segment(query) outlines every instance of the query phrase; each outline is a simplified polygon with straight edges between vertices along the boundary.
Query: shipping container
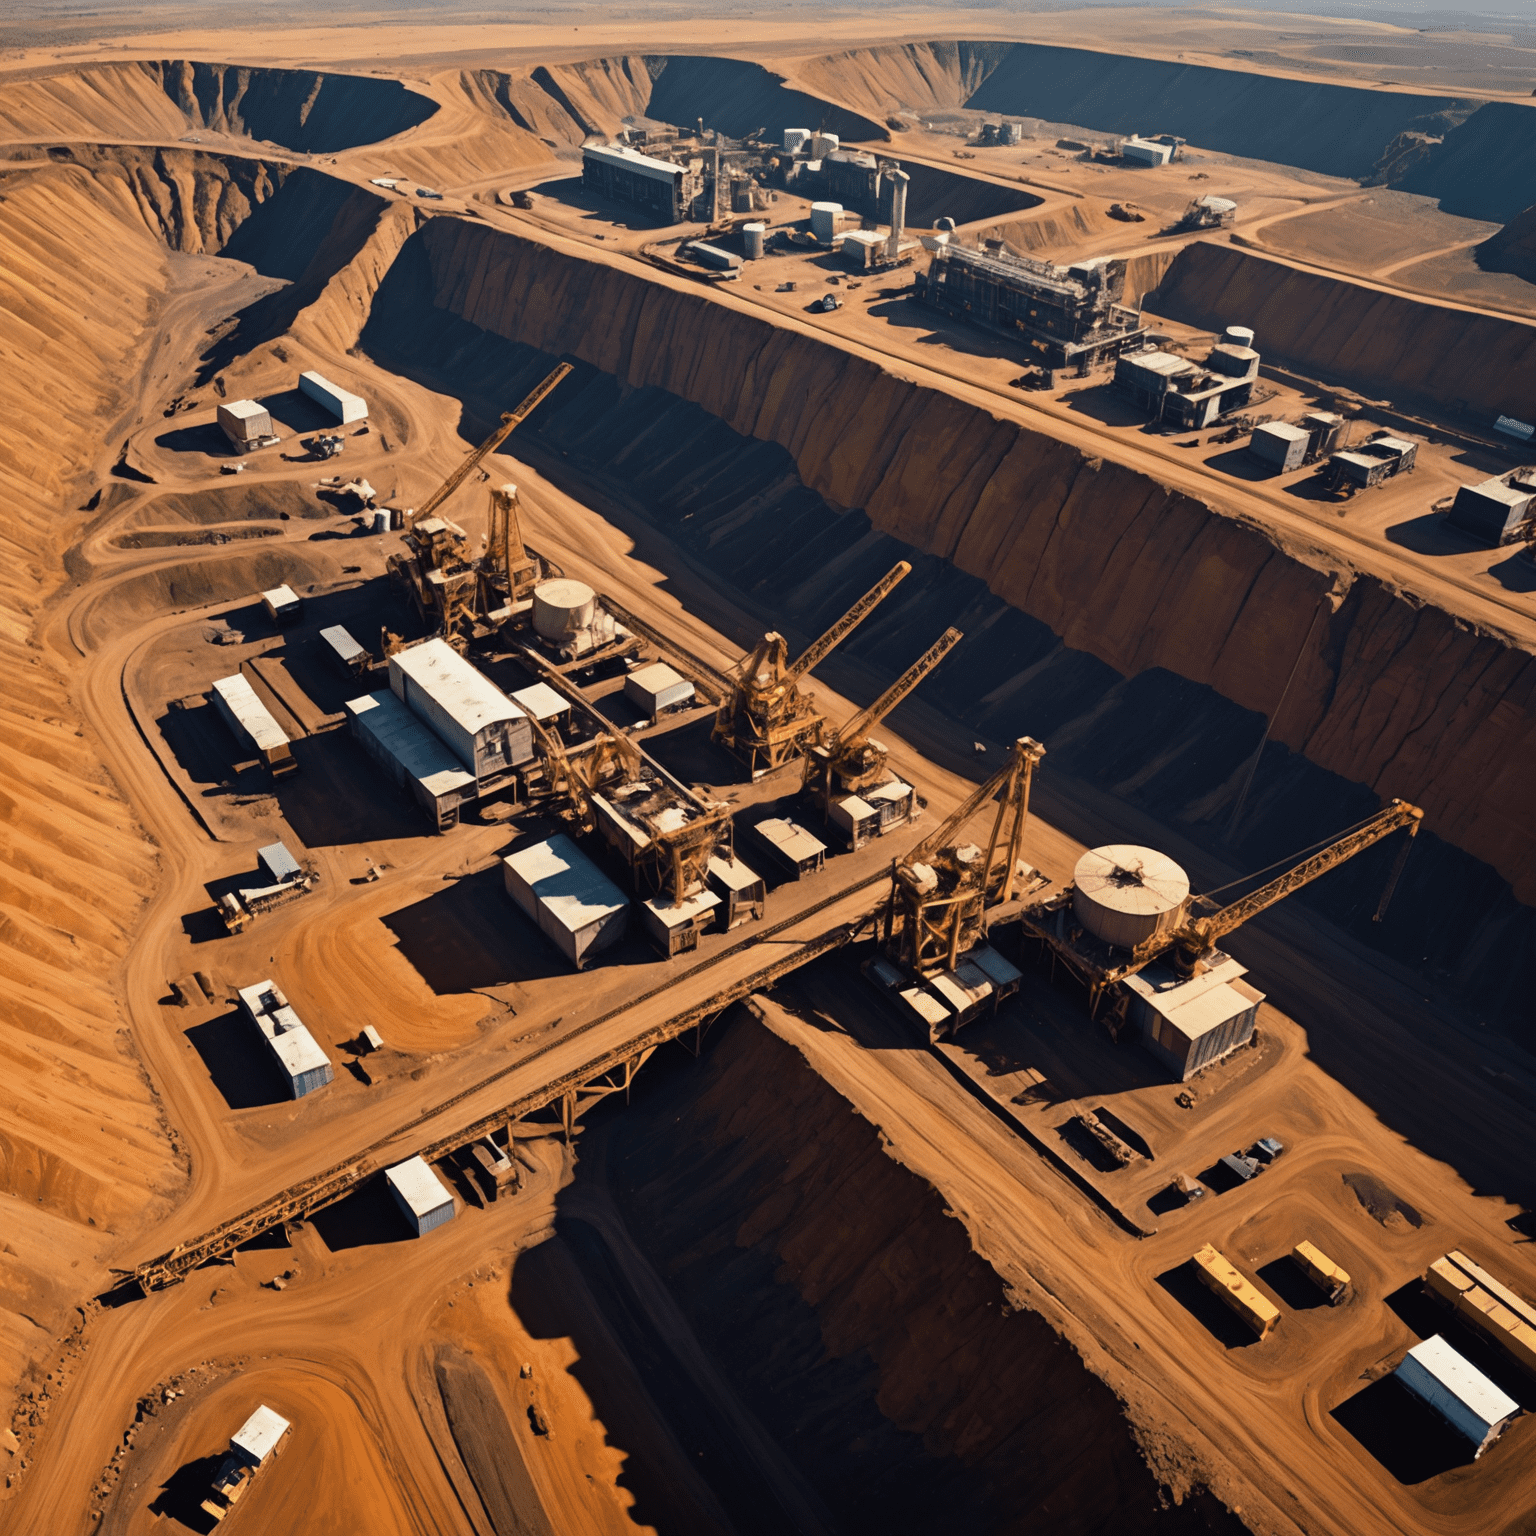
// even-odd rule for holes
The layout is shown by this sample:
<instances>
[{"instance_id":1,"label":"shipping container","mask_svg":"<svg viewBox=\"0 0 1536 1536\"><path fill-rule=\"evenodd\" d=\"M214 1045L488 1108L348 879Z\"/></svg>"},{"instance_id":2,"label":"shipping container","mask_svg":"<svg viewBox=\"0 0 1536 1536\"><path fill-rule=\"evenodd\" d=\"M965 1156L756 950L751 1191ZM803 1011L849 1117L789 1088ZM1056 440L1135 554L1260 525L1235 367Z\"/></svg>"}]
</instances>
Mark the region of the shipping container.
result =
<instances>
[{"instance_id":1,"label":"shipping container","mask_svg":"<svg viewBox=\"0 0 1536 1536\"><path fill-rule=\"evenodd\" d=\"M369 408L363 399L336 386L317 372L305 371L300 374L299 383L300 391L335 417L342 424L366 420Z\"/></svg>"},{"instance_id":2,"label":"shipping container","mask_svg":"<svg viewBox=\"0 0 1536 1536\"><path fill-rule=\"evenodd\" d=\"M1344 1269L1329 1258L1310 1241L1301 1241L1293 1248L1291 1258L1305 1276L1323 1292L1331 1305L1339 1305L1351 1295L1351 1277Z\"/></svg>"},{"instance_id":3,"label":"shipping container","mask_svg":"<svg viewBox=\"0 0 1536 1536\"><path fill-rule=\"evenodd\" d=\"M1223 1300L1260 1339L1267 1337L1276 1327L1280 1316L1278 1308L1251 1283L1212 1245L1206 1244L1192 1256L1196 1271L1203 1283Z\"/></svg>"},{"instance_id":4,"label":"shipping container","mask_svg":"<svg viewBox=\"0 0 1536 1536\"><path fill-rule=\"evenodd\" d=\"M826 845L793 821L781 818L770 818L757 824L753 830L759 844L771 860L792 879L800 879L820 871L824 864Z\"/></svg>"},{"instance_id":5,"label":"shipping container","mask_svg":"<svg viewBox=\"0 0 1536 1536\"><path fill-rule=\"evenodd\" d=\"M1436 1334L1410 1349L1394 1373L1398 1381L1473 1443L1477 1458L1495 1441L1511 1418L1518 1412L1520 1405Z\"/></svg>"},{"instance_id":6,"label":"shipping container","mask_svg":"<svg viewBox=\"0 0 1536 1536\"><path fill-rule=\"evenodd\" d=\"M703 889L678 902L662 897L650 898L640 904L641 923L648 937L662 955L668 958L697 949L700 935L714 920L722 898L712 889Z\"/></svg>"},{"instance_id":7,"label":"shipping container","mask_svg":"<svg viewBox=\"0 0 1536 1536\"><path fill-rule=\"evenodd\" d=\"M625 679L624 696L653 721L665 711L684 707L692 703L695 695L694 685L665 663L658 662L638 669Z\"/></svg>"},{"instance_id":8,"label":"shipping container","mask_svg":"<svg viewBox=\"0 0 1536 1536\"><path fill-rule=\"evenodd\" d=\"M718 912L718 919L722 928L728 931L746 922L760 919L764 914L766 902L766 885L763 878L738 858L716 853L709 860L707 876L710 885L722 899L722 905Z\"/></svg>"},{"instance_id":9,"label":"shipping container","mask_svg":"<svg viewBox=\"0 0 1536 1536\"><path fill-rule=\"evenodd\" d=\"M337 625L321 629L319 635L329 659L347 676L356 676L367 670L371 660L371 654L356 641L343 626Z\"/></svg>"}]
</instances>

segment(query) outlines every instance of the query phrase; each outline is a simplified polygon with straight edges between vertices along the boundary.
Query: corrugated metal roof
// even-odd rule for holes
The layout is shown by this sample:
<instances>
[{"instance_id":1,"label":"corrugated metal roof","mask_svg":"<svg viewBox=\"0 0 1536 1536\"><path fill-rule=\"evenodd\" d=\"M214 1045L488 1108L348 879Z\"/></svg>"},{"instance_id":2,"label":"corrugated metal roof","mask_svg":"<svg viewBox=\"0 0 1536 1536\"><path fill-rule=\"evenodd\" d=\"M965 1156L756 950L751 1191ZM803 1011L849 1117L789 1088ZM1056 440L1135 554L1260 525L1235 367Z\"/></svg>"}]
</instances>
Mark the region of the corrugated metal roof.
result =
<instances>
[{"instance_id":1,"label":"corrugated metal roof","mask_svg":"<svg viewBox=\"0 0 1536 1536\"><path fill-rule=\"evenodd\" d=\"M583 147L583 158L591 158L654 179L674 183L683 172L684 167L641 154L635 150L622 146L590 146Z\"/></svg>"},{"instance_id":2,"label":"corrugated metal roof","mask_svg":"<svg viewBox=\"0 0 1536 1536\"><path fill-rule=\"evenodd\" d=\"M463 768L458 759L394 693L386 691L366 695L345 703L347 712L400 766L407 775L418 780L430 794L437 796L474 784L474 776Z\"/></svg>"},{"instance_id":3,"label":"corrugated metal roof","mask_svg":"<svg viewBox=\"0 0 1536 1536\"><path fill-rule=\"evenodd\" d=\"M709 859L708 872L729 890L740 891L759 883L762 877L737 858L728 859L715 855Z\"/></svg>"},{"instance_id":4,"label":"corrugated metal roof","mask_svg":"<svg viewBox=\"0 0 1536 1536\"><path fill-rule=\"evenodd\" d=\"M1013 985L1022 980L1022 972L1004 957L988 945L976 945L965 957L983 971L994 984L1000 988Z\"/></svg>"},{"instance_id":5,"label":"corrugated metal roof","mask_svg":"<svg viewBox=\"0 0 1536 1536\"><path fill-rule=\"evenodd\" d=\"M791 820L777 818L770 818L757 824L755 829L760 836L793 860L798 861L823 855L827 846Z\"/></svg>"},{"instance_id":6,"label":"corrugated metal roof","mask_svg":"<svg viewBox=\"0 0 1536 1536\"><path fill-rule=\"evenodd\" d=\"M662 925L670 929L692 921L702 914L719 906L721 899L718 894L705 888L677 903L661 897L648 899L643 904Z\"/></svg>"},{"instance_id":7,"label":"corrugated metal roof","mask_svg":"<svg viewBox=\"0 0 1536 1536\"><path fill-rule=\"evenodd\" d=\"M539 722L557 718L562 714L569 713L571 707L570 702L547 684L540 682L526 688L514 691L510 696L518 706Z\"/></svg>"},{"instance_id":8,"label":"corrugated metal roof","mask_svg":"<svg viewBox=\"0 0 1536 1536\"><path fill-rule=\"evenodd\" d=\"M301 867L293 856L282 843L278 842L258 850L258 859L265 867L274 881L280 883L298 878L302 873Z\"/></svg>"},{"instance_id":9,"label":"corrugated metal roof","mask_svg":"<svg viewBox=\"0 0 1536 1536\"><path fill-rule=\"evenodd\" d=\"M505 862L533 892L541 907L564 928L573 933L628 905L627 898L567 836L560 834L506 856Z\"/></svg>"},{"instance_id":10,"label":"corrugated metal roof","mask_svg":"<svg viewBox=\"0 0 1536 1536\"><path fill-rule=\"evenodd\" d=\"M258 750L265 752L287 744L288 738L256 695L249 681L242 674L236 674L215 681L212 686L251 738Z\"/></svg>"},{"instance_id":11,"label":"corrugated metal roof","mask_svg":"<svg viewBox=\"0 0 1536 1536\"><path fill-rule=\"evenodd\" d=\"M1410 1349L1407 1356L1486 1423L1492 1425L1518 1411L1519 1404L1461 1355L1441 1335L1436 1334Z\"/></svg>"},{"instance_id":12,"label":"corrugated metal roof","mask_svg":"<svg viewBox=\"0 0 1536 1536\"><path fill-rule=\"evenodd\" d=\"M336 625L320 629L319 635L343 661L349 662L367 654L365 650L343 626Z\"/></svg>"},{"instance_id":13,"label":"corrugated metal roof","mask_svg":"<svg viewBox=\"0 0 1536 1536\"><path fill-rule=\"evenodd\" d=\"M290 1422L265 1405L260 1405L250 1416L242 1427L231 1438L231 1445L245 1453L258 1463L264 1461L290 1427Z\"/></svg>"},{"instance_id":14,"label":"corrugated metal roof","mask_svg":"<svg viewBox=\"0 0 1536 1536\"><path fill-rule=\"evenodd\" d=\"M394 654L389 662L425 692L463 729L472 735L497 722L526 718L523 711L498 687L456 652L444 639L433 639Z\"/></svg>"},{"instance_id":15,"label":"corrugated metal roof","mask_svg":"<svg viewBox=\"0 0 1536 1536\"><path fill-rule=\"evenodd\" d=\"M386 1179L418 1218L424 1218L445 1205L451 1205L453 1198L422 1157L416 1156L385 1170Z\"/></svg>"}]
</instances>

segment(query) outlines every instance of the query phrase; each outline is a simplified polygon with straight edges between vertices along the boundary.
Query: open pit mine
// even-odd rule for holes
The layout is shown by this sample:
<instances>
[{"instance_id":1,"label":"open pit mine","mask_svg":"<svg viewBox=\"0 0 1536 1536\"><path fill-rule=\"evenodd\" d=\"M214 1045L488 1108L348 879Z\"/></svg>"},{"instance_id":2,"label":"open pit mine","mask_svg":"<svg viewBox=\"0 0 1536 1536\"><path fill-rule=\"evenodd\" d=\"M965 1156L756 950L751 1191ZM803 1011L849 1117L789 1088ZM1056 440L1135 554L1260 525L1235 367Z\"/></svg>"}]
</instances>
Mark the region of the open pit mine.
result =
<instances>
[{"instance_id":1,"label":"open pit mine","mask_svg":"<svg viewBox=\"0 0 1536 1536\"><path fill-rule=\"evenodd\" d=\"M125 34L80 18L0 60L0 805L0 1532L24 1536L204 1531L711 1536L1049 1532L1056 1536L1517 1536L1536 1527L1536 221L1536 112L1515 46L1359 22L1073 11L1013 15L990 41L930 32L871 42L872 18L699 24L687 48L642 20Z\"/></svg>"}]
</instances>

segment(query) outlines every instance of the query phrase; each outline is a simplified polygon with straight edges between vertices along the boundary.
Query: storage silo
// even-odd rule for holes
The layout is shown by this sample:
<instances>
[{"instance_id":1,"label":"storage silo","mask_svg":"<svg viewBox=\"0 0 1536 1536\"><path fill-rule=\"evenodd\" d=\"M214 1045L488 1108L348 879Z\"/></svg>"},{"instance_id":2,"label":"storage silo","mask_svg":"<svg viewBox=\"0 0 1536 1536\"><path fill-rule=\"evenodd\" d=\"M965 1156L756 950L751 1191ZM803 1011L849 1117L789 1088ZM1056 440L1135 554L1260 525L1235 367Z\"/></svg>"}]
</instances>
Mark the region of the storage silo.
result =
<instances>
[{"instance_id":1,"label":"storage silo","mask_svg":"<svg viewBox=\"0 0 1536 1536\"><path fill-rule=\"evenodd\" d=\"M1190 889L1187 875L1174 861L1153 849L1134 845L1112 845L1090 850L1079 859L1074 871L1074 915L1091 934L1116 948L1131 949L1148 938L1176 927L1182 919Z\"/></svg>"},{"instance_id":2,"label":"storage silo","mask_svg":"<svg viewBox=\"0 0 1536 1536\"><path fill-rule=\"evenodd\" d=\"M747 222L742 228L746 260L757 260L764 258L765 248L766 225L762 222Z\"/></svg>"},{"instance_id":3,"label":"storage silo","mask_svg":"<svg viewBox=\"0 0 1536 1536\"><path fill-rule=\"evenodd\" d=\"M533 623L538 636L556 644L566 641L592 626L596 615L596 597L592 588L583 582L568 578L558 578L541 584L533 590Z\"/></svg>"},{"instance_id":4,"label":"storage silo","mask_svg":"<svg viewBox=\"0 0 1536 1536\"><path fill-rule=\"evenodd\" d=\"M814 237L824 244L832 241L836 233L838 221L844 211L841 203L826 201L812 202L811 211L811 226Z\"/></svg>"},{"instance_id":5,"label":"storage silo","mask_svg":"<svg viewBox=\"0 0 1536 1536\"><path fill-rule=\"evenodd\" d=\"M1224 341L1232 345L1250 349L1254 347L1255 333L1252 328L1239 325L1232 325L1225 328Z\"/></svg>"}]
</instances>

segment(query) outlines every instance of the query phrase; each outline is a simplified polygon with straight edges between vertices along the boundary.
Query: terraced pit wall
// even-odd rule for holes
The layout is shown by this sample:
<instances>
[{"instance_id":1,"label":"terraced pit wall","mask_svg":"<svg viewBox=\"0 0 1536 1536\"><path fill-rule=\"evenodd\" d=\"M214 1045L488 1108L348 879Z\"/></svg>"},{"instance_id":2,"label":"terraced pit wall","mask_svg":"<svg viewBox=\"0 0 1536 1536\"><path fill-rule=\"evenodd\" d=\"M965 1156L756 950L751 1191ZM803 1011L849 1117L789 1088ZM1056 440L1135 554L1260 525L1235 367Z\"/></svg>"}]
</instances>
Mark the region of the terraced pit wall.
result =
<instances>
[{"instance_id":1,"label":"terraced pit wall","mask_svg":"<svg viewBox=\"0 0 1536 1536\"><path fill-rule=\"evenodd\" d=\"M1456 984L1480 1006L1515 1017L1527 981L1536 865L1524 767L1534 738L1532 658L1499 638L1124 467L905 378L812 336L606 263L451 219L435 219L407 243L378 293L360 345L383 364L465 399L469 438L562 354L583 365L520 439L519 452L630 530L660 532L708 583L724 583L773 624L812 633L899 555L917 553L918 570L842 652L846 666L866 665L865 694L952 621L968 636L941 680L946 709L966 727L1000 741L1028 731L1049 744L1048 769L1104 788L1216 848L1259 735L1299 653L1301 661L1230 857L1259 868L1369 813L1380 796L1403 795L1426 807L1430 837L1421 838L1387 925L1370 924L1389 852L1362 856L1309 895L1358 936ZM1311 628L1320 600L1335 587L1345 595L1338 612Z\"/></svg>"},{"instance_id":2,"label":"terraced pit wall","mask_svg":"<svg viewBox=\"0 0 1536 1536\"><path fill-rule=\"evenodd\" d=\"M1411 407L1417 404L1480 417L1486 425L1502 413L1519 416L1536 394L1536 325L1480 314L1298 268L1219 241L1199 241L1183 247L1143 305L1158 315L1204 328L1222 329L1232 315L1244 315L1266 357L1294 366L1305 375Z\"/></svg>"},{"instance_id":3,"label":"terraced pit wall","mask_svg":"<svg viewBox=\"0 0 1536 1536\"><path fill-rule=\"evenodd\" d=\"M902 1165L878 1132L784 1039L746 1007L733 1010L699 1063L668 1062L605 1127L607 1185L626 1225L735 1389L829 1508L838 1530L962 1530L979 1533L1047 1528L1061 1536L1103 1531L1234 1536L1247 1528L1200 1486L1196 1458L1163 1429L1152 1439L1155 1473L1121 1402L1047 1318L977 1253L973 1235L929 1183ZM593 1233L561 1216L559 1231L590 1267ZM783 1530L772 1517L742 1529ZM602 1175L581 1168L577 1183Z\"/></svg>"}]
</instances>

